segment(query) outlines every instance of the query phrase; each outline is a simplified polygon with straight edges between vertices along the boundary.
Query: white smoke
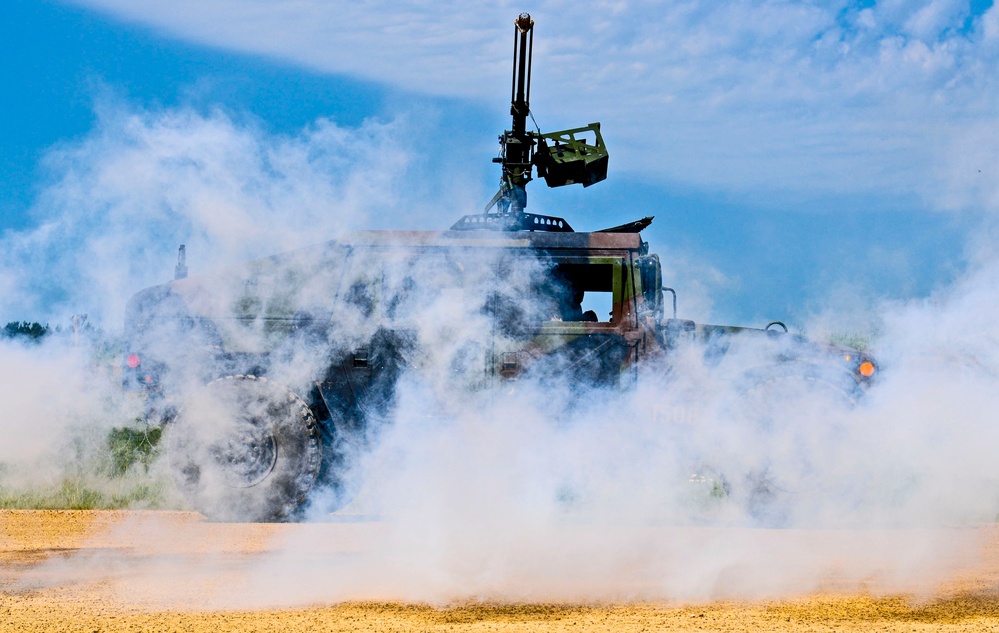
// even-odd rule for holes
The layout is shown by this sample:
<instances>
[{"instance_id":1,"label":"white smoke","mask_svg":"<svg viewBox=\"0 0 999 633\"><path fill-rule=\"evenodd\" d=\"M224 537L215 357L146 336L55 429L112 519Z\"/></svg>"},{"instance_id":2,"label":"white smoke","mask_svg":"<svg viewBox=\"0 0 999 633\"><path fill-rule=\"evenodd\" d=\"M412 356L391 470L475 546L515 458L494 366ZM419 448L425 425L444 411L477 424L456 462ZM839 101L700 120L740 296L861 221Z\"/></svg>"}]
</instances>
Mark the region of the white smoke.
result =
<instances>
[{"instance_id":1,"label":"white smoke","mask_svg":"<svg viewBox=\"0 0 999 633\"><path fill-rule=\"evenodd\" d=\"M101 380L93 376L85 352L62 341L54 341L42 347L0 339L0 400L3 404L3 437L0 443L0 464L29 464L34 465L30 477L48 480L64 475L53 449L64 447L66 429L75 423L91 421L102 413L106 404L92 387ZM19 483L6 480L2 483Z\"/></svg>"},{"instance_id":2,"label":"white smoke","mask_svg":"<svg viewBox=\"0 0 999 633\"><path fill-rule=\"evenodd\" d=\"M252 121L240 121L220 110L201 112L189 108L155 111L136 109L109 92L97 96L95 129L83 139L54 146L42 160L47 180L31 210L37 226L5 232L0 240L0 283L5 321L38 320L62 331L27 347L0 338L0 369L3 373L4 407L0 429L0 460L6 473L0 485L27 488L55 485L81 462L76 458L82 435L88 436L86 452L100 451L110 428L129 424L142 410L122 398L120 338L125 301L139 289L173 278L179 244L187 244L187 266L196 275L249 259L323 241L362 225L384 208L398 208L406 198L405 172L409 156L396 140L405 122L368 122L352 130L321 119L294 136L270 135ZM70 337L71 315L83 314L101 335Z\"/></svg>"},{"instance_id":3,"label":"white smoke","mask_svg":"<svg viewBox=\"0 0 999 633\"><path fill-rule=\"evenodd\" d=\"M6 233L0 245L0 276L5 299L4 312L9 315L56 314L66 310L85 313L103 324L120 323L125 300L138 289L172 278L178 245L186 243L190 270L197 272L330 239L349 229L364 226L383 209L403 206L407 187L400 175L406 172L408 158L396 136L403 132L401 124L369 122L356 129L346 129L322 118L293 137L268 134L251 122L237 123L223 111L198 112L192 109L145 111L131 108L111 95L98 99L96 128L83 141L59 145L46 155L44 165L50 179L33 208L38 228Z\"/></svg>"},{"instance_id":4,"label":"white smoke","mask_svg":"<svg viewBox=\"0 0 999 633\"><path fill-rule=\"evenodd\" d=\"M740 378L759 361L759 346L737 343L717 367L705 362L705 348L693 344L642 368L632 389L581 384L577 374L553 372L484 389L468 379L468 359L481 358L484 333L494 326L483 310L492 293L522 298L521 313L532 314L531 286L544 267L537 261L506 267L487 256L460 270L464 285L451 288L441 262L400 260L379 279L417 343L393 410L358 459L357 500L333 521L362 513L359 542L347 555L333 543L341 523L318 523L289 531L288 541L250 567L234 593L218 592L217 605L246 607L363 599L446 602L459 599L593 601L775 596L822 588L832 575L851 588L873 580L880 591L899 588L913 571L932 585L969 551L966 535L914 530L992 521L999 509L999 468L991 457L999 432L995 420L999 338L992 315L999 284L999 263L985 254L965 278L926 301L875 307L881 330L872 350L880 362L878 382L855 408L842 408L802 390L789 390L769 426L758 426ZM83 304L106 323L117 322L132 291L169 277L175 245L188 243L192 268L209 271L243 259L316 243L370 222L376 210L409 204L396 122L345 130L323 120L294 137L274 137L217 112L137 112L105 109L95 135L56 151L48 161L55 179L39 202L41 229L5 236L3 277L12 309ZM0 460L37 459L83 415L106 428L117 421L101 404L118 387L109 379L96 389L76 352L43 343L47 357L14 345L0 345L6 389ZM336 335L325 343L352 344L372 336L380 322L357 311L334 314ZM754 510L754 476L767 472L785 487L771 516ZM322 359L292 355L272 374L299 388ZM372 274L366 261L340 261L350 272L339 288ZM242 295L231 284L211 298L224 307ZM50 375L60 386L51 398L38 387ZM211 559L191 566L206 577L215 572ZM35 431L40 410L54 424ZM241 281L239 267L218 276ZM194 278L175 287L198 288ZM757 529L775 523L788 530Z\"/></svg>"}]
</instances>

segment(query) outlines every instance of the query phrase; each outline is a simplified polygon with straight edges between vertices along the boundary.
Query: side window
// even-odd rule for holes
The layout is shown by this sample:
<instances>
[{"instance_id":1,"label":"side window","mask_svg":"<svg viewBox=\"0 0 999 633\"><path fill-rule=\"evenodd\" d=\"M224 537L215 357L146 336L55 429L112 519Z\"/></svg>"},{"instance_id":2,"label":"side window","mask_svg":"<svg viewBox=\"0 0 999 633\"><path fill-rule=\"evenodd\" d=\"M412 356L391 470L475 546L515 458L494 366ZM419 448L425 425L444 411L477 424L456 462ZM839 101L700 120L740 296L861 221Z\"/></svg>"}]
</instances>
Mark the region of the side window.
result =
<instances>
[{"instance_id":1,"label":"side window","mask_svg":"<svg viewBox=\"0 0 999 633\"><path fill-rule=\"evenodd\" d=\"M622 267L620 262L611 259L581 260L558 261L552 268L546 287L543 291L549 300L548 321L603 323L614 323L620 316L615 308L621 301L615 301L615 296L619 297L621 288L620 279Z\"/></svg>"}]
</instances>

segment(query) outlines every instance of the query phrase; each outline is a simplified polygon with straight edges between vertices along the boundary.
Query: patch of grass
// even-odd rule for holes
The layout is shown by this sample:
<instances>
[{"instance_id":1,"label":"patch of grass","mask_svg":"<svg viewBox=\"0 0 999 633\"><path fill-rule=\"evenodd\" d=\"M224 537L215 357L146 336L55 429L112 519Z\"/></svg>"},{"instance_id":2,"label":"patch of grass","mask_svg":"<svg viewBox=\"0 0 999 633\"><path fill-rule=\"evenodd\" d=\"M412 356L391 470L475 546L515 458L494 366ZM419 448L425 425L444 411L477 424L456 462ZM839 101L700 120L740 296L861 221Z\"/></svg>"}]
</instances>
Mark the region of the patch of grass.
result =
<instances>
[{"instance_id":1,"label":"patch of grass","mask_svg":"<svg viewBox=\"0 0 999 633\"><path fill-rule=\"evenodd\" d=\"M151 509L160 509L168 506L168 487L160 481L123 481L109 482L94 478L80 477L69 477L52 486L18 490L0 486L0 509L66 509L75 510L140 508Z\"/></svg>"},{"instance_id":2,"label":"patch of grass","mask_svg":"<svg viewBox=\"0 0 999 633\"><path fill-rule=\"evenodd\" d=\"M107 438L110 460L108 467L111 477L119 477L124 475L135 466L141 466L144 472L148 472L150 464L159 454L158 446L163 430L159 427L121 427L111 429Z\"/></svg>"},{"instance_id":3,"label":"patch of grass","mask_svg":"<svg viewBox=\"0 0 999 633\"><path fill-rule=\"evenodd\" d=\"M27 476L17 468L0 464L0 509L119 509L132 508L159 509L177 506L174 490L164 474L152 468L159 454L159 444L163 429L138 425L113 428L104 435L96 435L96 443L88 443L85 439L69 443L71 450L61 455L62 475L53 479L52 474L43 479Z\"/></svg>"}]
</instances>

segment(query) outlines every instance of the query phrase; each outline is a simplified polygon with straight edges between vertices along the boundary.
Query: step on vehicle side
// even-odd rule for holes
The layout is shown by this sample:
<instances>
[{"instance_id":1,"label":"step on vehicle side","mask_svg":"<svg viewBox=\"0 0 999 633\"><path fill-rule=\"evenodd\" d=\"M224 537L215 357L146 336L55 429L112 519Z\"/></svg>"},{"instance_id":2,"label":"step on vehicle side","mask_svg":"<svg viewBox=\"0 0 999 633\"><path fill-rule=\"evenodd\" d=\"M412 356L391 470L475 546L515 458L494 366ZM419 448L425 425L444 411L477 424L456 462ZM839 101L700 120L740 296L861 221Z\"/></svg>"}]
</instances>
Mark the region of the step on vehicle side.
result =
<instances>
[{"instance_id":1,"label":"step on vehicle side","mask_svg":"<svg viewBox=\"0 0 999 633\"><path fill-rule=\"evenodd\" d=\"M126 309L125 388L144 395L149 420L169 426L168 459L178 487L195 509L216 520L253 521L296 520L307 510L332 511L350 500L353 459L370 444L397 404L400 381L414 374L442 387L441 402L491 392L515 379L553 385L563 393L576 388L627 389L634 385L642 366L657 363L668 373L673 358L687 345L700 345L708 357L723 358L735 341L759 341L753 367L740 375L747 395L758 399L790 380L823 387L845 402L855 401L874 378L874 360L862 352L814 343L775 327L759 329L699 324L676 318L675 292L668 311L660 261L640 235L652 217L596 232L575 232L564 218L526 213L526 187L536 169L549 186L590 185L606 178L608 158L598 124L551 133L527 131L534 20L522 13L515 21L514 79L511 100L512 128L500 136L501 187L483 213L462 216L448 231L375 231L351 233L339 240L258 260L212 275L188 277L183 245L174 281L142 290L130 299ZM763 499L774 482L765 480L753 490Z\"/></svg>"}]
</instances>

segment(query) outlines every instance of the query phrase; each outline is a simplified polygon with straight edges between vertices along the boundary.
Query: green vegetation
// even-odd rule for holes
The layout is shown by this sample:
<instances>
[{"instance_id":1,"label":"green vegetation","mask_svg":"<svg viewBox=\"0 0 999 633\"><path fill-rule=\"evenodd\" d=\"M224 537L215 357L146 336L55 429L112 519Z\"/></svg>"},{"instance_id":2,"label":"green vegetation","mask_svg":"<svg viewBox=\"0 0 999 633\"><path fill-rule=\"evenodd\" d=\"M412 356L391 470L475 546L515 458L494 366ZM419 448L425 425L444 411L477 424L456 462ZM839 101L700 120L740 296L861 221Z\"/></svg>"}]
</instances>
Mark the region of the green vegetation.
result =
<instances>
[{"instance_id":1,"label":"green vegetation","mask_svg":"<svg viewBox=\"0 0 999 633\"><path fill-rule=\"evenodd\" d=\"M163 429L136 424L132 426L112 428L102 440L93 444L82 441L71 442L73 457L65 460L63 474L44 482L33 476L29 485L16 485L18 473L11 467L0 464L0 509L122 509L131 508L154 509L175 508L179 506L170 479L154 468Z\"/></svg>"},{"instance_id":2,"label":"green vegetation","mask_svg":"<svg viewBox=\"0 0 999 633\"><path fill-rule=\"evenodd\" d=\"M95 380L106 380L105 408L100 411L89 411L74 420L40 464L0 464L0 509L107 509L175 507L179 505L169 477L155 467L162 428L147 426L142 419L131 419L121 401L116 370L121 361L121 343L89 322L85 315L75 315L71 323L63 327L28 321L11 321L0 332L0 341L10 340L32 345L45 345L63 339L84 349L90 360L89 367ZM120 419L120 423L107 431L107 416Z\"/></svg>"},{"instance_id":3,"label":"green vegetation","mask_svg":"<svg viewBox=\"0 0 999 633\"><path fill-rule=\"evenodd\" d=\"M18 322L8 322L3 329L3 337L10 339L25 339L36 342L52 332L48 326L35 322L30 323L26 321Z\"/></svg>"},{"instance_id":4,"label":"green vegetation","mask_svg":"<svg viewBox=\"0 0 999 633\"><path fill-rule=\"evenodd\" d=\"M149 480L143 481L113 482L103 481L98 478L77 476L67 478L55 485L24 490L13 490L0 485L0 509L91 509L162 508L167 506L168 488L164 483Z\"/></svg>"},{"instance_id":5,"label":"green vegetation","mask_svg":"<svg viewBox=\"0 0 999 633\"><path fill-rule=\"evenodd\" d=\"M162 434L162 429L157 427L136 428L132 427L112 428L108 435L109 457L110 455L109 474L113 477L120 477L124 475L134 466L141 466L144 471L148 473L151 463L159 453L158 444Z\"/></svg>"}]
</instances>

